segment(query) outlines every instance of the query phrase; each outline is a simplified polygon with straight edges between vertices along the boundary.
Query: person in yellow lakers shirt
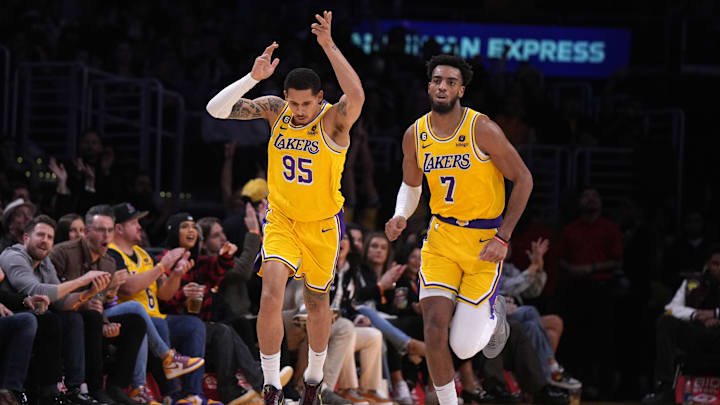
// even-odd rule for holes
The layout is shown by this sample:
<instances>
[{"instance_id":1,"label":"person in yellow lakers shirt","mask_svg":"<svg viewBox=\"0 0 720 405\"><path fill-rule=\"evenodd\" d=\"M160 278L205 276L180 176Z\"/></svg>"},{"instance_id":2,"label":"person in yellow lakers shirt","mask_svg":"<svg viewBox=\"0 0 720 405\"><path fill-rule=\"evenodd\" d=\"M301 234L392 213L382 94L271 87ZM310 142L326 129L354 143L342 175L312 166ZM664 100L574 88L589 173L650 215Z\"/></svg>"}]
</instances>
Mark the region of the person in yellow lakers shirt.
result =
<instances>
[{"instance_id":1,"label":"person in yellow lakers shirt","mask_svg":"<svg viewBox=\"0 0 720 405\"><path fill-rule=\"evenodd\" d=\"M168 253L156 264L147 252L138 245L141 240L143 230L138 220L146 215L148 211L138 211L129 203L121 203L112 207L116 222L114 226L114 240L109 246L108 253L115 261L118 269L127 269L130 275L118 291L118 301L123 302L135 302L147 324L147 335L139 350L133 375L131 397L137 402L142 402L148 405L159 404L145 387L148 351L162 360L165 377L168 381L164 395L173 397L178 405L212 405L215 401L205 400L201 397L205 341L205 325L194 316L166 315L161 313L159 299L167 300L173 296L179 287L181 277L193 264L188 252L182 248L174 249ZM173 344L182 348L183 352L194 357L182 355L170 348L171 338ZM182 378L182 392L176 379ZM172 270L169 278L164 274L165 270ZM120 306L116 306L105 311L110 313Z\"/></svg>"},{"instance_id":2,"label":"person in yellow lakers shirt","mask_svg":"<svg viewBox=\"0 0 720 405\"><path fill-rule=\"evenodd\" d=\"M500 128L486 116L461 105L460 101L472 77L472 68L461 58L450 55L437 55L427 62L428 88L431 110L407 129L403 138L403 182L398 193L395 215L386 223L386 235L394 241L406 227L406 220L416 210L421 192L422 179L425 174L430 190L430 207L433 215L421 253L420 294L428 366L440 405L457 405L453 365L448 344L460 359L470 358L481 350L486 357L494 359L502 350L509 334L509 328L505 319L504 299L496 294L501 275L502 264L512 232L524 209L532 189L531 174ZM512 181L514 186L503 218L505 201L504 178Z\"/></svg>"},{"instance_id":3,"label":"person in yellow lakers shirt","mask_svg":"<svg viewBox=\"0 0 720 405\"><path fill-rule=\"evenodd\" d=\"M281 341L283 337L281 310L288 275L305 281L304 298L308 312L307 326L309 345L308 366L304 374L305 387L300 403L311 404L318 399L323 376L322 372L330 330L331 316L327 291L332 281L344 225L342 214L343 197L339 190L346 153L350 142L349 131L360 114L364 100L364 93L359 77L334 43L331 34L332 12L324 11L322 16L317 14L310 28L331 64L344 95L334 106L324 101L319 76L311 69L299 68L289 72L284 81L284 99L274 96L265 96L250 100L241 97L258 82L271 76L280 61L271 57L278 46L274 41L256 60L250 73L221 91L208 102L207 110L214 118L247 120L261 118L268 122L271 132L268 148L268 209L264 220L261 275L263 279L257 328L264 379L264 399L266 405L280 405L283 400L279 375Z\"/></svg>"}]
</instances>

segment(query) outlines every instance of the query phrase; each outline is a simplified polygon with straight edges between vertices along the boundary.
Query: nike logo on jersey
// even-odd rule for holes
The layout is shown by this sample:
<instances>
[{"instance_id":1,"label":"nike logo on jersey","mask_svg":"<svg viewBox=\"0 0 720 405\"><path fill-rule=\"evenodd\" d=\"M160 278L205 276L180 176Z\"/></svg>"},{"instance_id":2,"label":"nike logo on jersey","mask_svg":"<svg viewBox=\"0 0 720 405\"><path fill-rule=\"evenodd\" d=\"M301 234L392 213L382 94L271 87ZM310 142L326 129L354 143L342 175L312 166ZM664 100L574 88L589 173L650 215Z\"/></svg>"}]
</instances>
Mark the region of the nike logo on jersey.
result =
<instances>
[{"instance_id":1,"label":"nike logo on jersey","mask_svg":"<svg viewBox=\"0 0 720 405\"><path fill-rule=\"evenodd\" d=\"M334 228L330 228L326 229L322 229L321 232L324 233L333 229Z\"/></svg>"},{"instance_id":2,"label":"nike logo on jersey","mask_svg":"<svg viewBox=\"0 0 720 405\"><path fill-rule=\"evenodd\" d=\"M480 239L479 241L480 243L484 243L492 239L493 238L489 238L487 239Z\"/></svg>"},{"instance_id":3,"label":"nike logo on jersey","mask_svg":"<svg viewBox=\"0 0 720 405\"><path fill-rule=\"evenodd\" d=\"M282 130L286 130L288 128L283 126L282 126L278 127Z\"/></svg>"},{"instance_id":4,"label":"nike logo on jersey","mask_svg":"<svg viewBox=\"0 0 720 405\"><path fill-rule=\"evenodd\" d=\"M428 147L434 143L429 143L431 144L423 145L422 146L423 150L424 149Z\"/></svg>"}]
</instances>

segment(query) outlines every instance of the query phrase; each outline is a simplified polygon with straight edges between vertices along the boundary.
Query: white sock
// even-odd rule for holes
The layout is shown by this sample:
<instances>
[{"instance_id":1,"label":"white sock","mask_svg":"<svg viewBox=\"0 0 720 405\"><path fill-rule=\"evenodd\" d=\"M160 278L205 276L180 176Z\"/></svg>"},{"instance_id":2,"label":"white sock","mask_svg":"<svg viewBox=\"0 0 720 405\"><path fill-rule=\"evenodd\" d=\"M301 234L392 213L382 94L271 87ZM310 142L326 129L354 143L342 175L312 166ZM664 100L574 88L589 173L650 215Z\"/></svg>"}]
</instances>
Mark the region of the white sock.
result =
<instances>
[{"instance_id":1,"label":"white sock","mask_svg":"<svg viewBox=\"0 0 720 405\"><path fill-rule=\"evenodd\" d=\"M264 379L264 385L272 385L277 389L282 390L282 386L280 378L280 352L271 355L267 355L260 352L261 366L263 371Z\"/></svg>"},{"instance_id":2,"label":"white sock","mask_svg":"<svg viewBox=\"0 0 720 405\"><path fill-rule=\"evenodd\" d=\"M323 377L323 368L325 360L327 353L327 348L323 351L319 353L315 352L308 345L308 364L307 368L304 373L304 380L308 383L312 384L316 384L322 381Z\"/></svg>"},{"instance_id":3,"label":"white sock","mask_svg":"<svg viewBox=\"0 0 720 405\"><path fill-rule=\"evenodd\" d=\"M458 405L458 400L454 380L452 380L447 384L440 387L434 385L434 386L440 405Z\"/></svg>"}]
</instances>

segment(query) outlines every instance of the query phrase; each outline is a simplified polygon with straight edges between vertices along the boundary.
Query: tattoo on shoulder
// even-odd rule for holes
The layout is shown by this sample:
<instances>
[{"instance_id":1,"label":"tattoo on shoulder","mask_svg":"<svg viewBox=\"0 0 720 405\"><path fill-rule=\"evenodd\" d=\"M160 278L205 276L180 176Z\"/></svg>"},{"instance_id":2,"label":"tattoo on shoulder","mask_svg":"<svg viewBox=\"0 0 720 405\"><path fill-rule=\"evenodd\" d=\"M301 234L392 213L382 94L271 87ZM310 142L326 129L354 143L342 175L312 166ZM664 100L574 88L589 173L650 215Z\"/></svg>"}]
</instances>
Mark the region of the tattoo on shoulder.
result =
<instances>
[{"instance_id":1,"label":"tattoo on shoulder","mask_svg":"<svg viewBox=\"0 0 720 405\"><path fill-rule=\"evenodd\" d=\"M260 118L262 118L262 113L261 109L258 104L253 101L244 99L240 99L232 108L229 118L233 118L237 119L246 120Z\"/></svg>"},{"instance_id":2,"label":"tattoo on shoulder","mask_svg":"<svg viewBox=\"0 0 720 405\"><path fill-rule=\"evenodd\" d=\"M276 114L280 113L285 104L285 102L281 99L277 97L269 97L267 100L267 109L272 112Z\"/></svg>"},{"instance_id":3,"label":"tattoo on shoulder","mask_svg":"<svg viewBox=\"0 0 720 405\"><path fill-rule=\"evenodd\" d=\"M338 113L339 113L344 116L347 116L347 106L345 101L339 101L335 106L337 109Z\"/></svg>"}]
</instances>

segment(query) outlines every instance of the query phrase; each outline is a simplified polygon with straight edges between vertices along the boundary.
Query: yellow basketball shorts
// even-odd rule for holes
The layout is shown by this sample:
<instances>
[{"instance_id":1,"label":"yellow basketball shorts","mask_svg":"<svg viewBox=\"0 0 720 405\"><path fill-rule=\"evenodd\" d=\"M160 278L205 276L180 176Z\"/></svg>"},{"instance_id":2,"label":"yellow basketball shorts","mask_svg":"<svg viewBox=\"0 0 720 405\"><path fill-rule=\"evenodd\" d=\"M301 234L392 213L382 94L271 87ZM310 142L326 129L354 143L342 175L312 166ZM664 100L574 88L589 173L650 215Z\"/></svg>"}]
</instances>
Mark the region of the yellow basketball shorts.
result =
<instances>
[{"instance_id":1,"label":"yellow basketball shorts","mask_svg":"<svg viewBox=\"0 0 720 405\"><path fill-rule=\"evenodd\" d=\"M263 228L264 237L261 252L263 264L269 261L279 261L287 265L290 269L290 276L304 280L305 285L311 290L319 292L327 292L335 276L335 270L344 228L343 210L333 217L321 220L308 222L295 221L277 210L270 208L266 213ZM262 266L258 274L262 277Z\"/></svg>"},{"instance_id":2,"label":"yellow basketball shorts","mask_svg":"<svg viewBox=\"0 0 720 405\"><path fill-rule=\"evenodd\" d=\"M421 258L420 279L422 288L439 288L453 293L459 300L478 307L489 298L492 306L502 274L502 262L496 263L479 260L479 256L484 246L496 233L496 229L472 229L449 224L432 217L427 236L421 251Z\"/></svg>"}]
</instances>

